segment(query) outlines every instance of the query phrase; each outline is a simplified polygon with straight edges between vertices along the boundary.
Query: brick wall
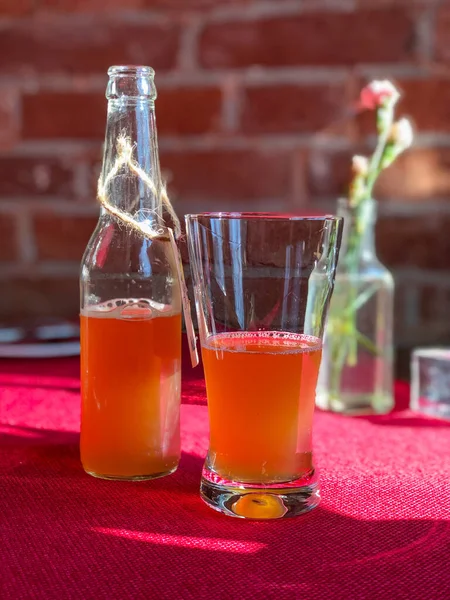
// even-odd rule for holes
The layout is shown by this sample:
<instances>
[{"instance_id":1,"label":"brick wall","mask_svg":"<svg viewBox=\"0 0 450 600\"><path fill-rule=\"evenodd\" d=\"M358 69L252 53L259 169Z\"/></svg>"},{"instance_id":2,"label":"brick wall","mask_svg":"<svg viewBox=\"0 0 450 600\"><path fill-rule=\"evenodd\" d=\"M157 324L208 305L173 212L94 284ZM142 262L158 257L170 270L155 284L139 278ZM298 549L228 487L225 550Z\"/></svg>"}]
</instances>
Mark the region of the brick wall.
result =
<instances>
[{"instance_id":1,"label":"brick wall","mask_svg":"<svg viewBox=\"0 0 450 600\"><path fill-rule=\"evenodd\" d=\"M149 64L156 69L159 94L157 109L162 166L178 213L210 209L236 209L310 211L332 210L337 196L345 191L350 154L372 147L373 133L366 116L356 115L351 108L363 83L373 78L393 78L405 93L400 110L414 119L418 133L416 147L381 179L376 196L382 201L378 235L380 258L394 270L398 287L396 324L398 347L450 340L450 1L423 0L0 0L0 284L0 318L7 319L30 313L75 315L78 308L78 262L96 220L95 184L99 166L106 111L104 95L107 67L112 64Z\"/></svg>"}]
</instances>

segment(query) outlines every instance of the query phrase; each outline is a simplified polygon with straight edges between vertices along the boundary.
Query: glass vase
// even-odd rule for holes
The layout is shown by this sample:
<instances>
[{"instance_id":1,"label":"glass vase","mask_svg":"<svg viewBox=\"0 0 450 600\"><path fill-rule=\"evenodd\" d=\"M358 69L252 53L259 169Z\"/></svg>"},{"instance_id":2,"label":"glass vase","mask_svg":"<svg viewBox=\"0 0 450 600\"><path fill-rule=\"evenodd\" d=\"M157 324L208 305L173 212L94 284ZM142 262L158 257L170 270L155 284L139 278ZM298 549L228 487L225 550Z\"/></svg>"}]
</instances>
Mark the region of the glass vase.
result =
<instances>
[{"instance_id":1,"label":"glass vase","mask_svg":"<svg viewBox=\"0 0 450 600\"><path fill-rule=\"evenodd\" d=\"M365 414L383 414L389 412L394 405L393 390L393 310L394 282L391 273L377 258L374 239L377 205L374 200L365 201L356 209L351 207L345 198L338 202L338 214L344 217L344 235L332 298L326 328L323 357L318 386L316 404L323 409L352 415Z\"/></svg>"}]
</instances>

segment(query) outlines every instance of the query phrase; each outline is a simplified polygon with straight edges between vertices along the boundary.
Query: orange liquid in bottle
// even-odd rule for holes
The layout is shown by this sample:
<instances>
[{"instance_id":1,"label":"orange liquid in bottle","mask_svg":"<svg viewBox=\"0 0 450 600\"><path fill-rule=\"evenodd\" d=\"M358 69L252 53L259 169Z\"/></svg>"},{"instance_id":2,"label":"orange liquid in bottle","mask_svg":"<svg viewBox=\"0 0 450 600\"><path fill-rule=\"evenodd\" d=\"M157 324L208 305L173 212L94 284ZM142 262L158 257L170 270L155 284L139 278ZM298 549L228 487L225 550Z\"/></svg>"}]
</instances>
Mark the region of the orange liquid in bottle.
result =
<instances>
[{"instance_id":1,"label":"orange liquid in bottle","mask_svg":"<svg viewBox=\"0 0 450 600\"><path fill-rule=\"evenodd\" d=\"M321 357L321 341L312 336L266 332L220 334L208 339L208 344L202 348L207 391L210 426L210 450L208 459L210 468L224 478L244 482L265 483L295 480L309 473L312 469L311 438L316 386Z\"/></svg>"},{"instance_id":2,"label":"orange liquid in bottle","mask_svg":"<svg viewBox=\"0 0 450 600\"><path fill-rule=\"evenodd\" d=\"M149 310L142 311L136 307L131 307L119 313L117 309L107 314L88 308L81 316L81 357L82 405L80 447L82 463L86 471L96 476L130 479L149 478L169 473L177 468L180 454L179 419L181 354L181 314L149 317Z\"/></svg>"}]
</instances>

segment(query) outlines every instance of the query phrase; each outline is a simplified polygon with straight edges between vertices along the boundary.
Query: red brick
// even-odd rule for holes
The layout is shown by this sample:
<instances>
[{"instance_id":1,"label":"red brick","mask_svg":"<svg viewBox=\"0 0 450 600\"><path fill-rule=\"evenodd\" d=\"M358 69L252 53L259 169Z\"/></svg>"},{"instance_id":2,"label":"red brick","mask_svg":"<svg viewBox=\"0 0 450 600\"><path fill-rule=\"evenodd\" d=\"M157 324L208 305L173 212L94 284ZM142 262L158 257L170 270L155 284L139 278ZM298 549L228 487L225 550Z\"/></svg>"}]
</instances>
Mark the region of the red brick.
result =
<instances>
[{"instance_id":1,"label":"red brick","mask_svg":"<svg viewBox=\"0 0 450 600\"><path fill-rule=\"evenodd\" d=\"M73 173L70 167L54 158L42 157L0 157L0 196L19 196L60 195L72 196L73 192Z\"/></svg>"},{"instance_id":2,"label":"red brick","mask_svg":"<svg viewBox=\"0 0 450 600\"><path fill-rule=\"evenodd\" d=\"M51 72L78 73L105 73L111 64L149 64L160 71L174 66L178 48L178 29L174 24L148 24L136 25L107 20L80 22L76 19L64 22L44 19L31 22L22 22L3 29L0 38L0 72L17 73L47 73Z\"/></svg>"},{"instance_id":3,"label":"red brick","mask_svg":"<svg viewBox=\"0 0 450 600\"><path fill-rule=\"evenodd\" d=\"M377 244L379 257L388 267L414 267L419 269L450 270L450 237L448 233L450 226L450 216L435 213L427 215L420 214L402 217L383 217L379 219L377 226Z\"/></svg>"},{"instance_id":4,"label":"red brick","mask_svg":"<svg viewBox=\"0 0 450 600\"><path fill-rule=\"evenodd\" d=\"M378 199L388 198L393 199L406 199L410 201L428 200L432 198L450 199L450 148L426 149L412 149L403 154L387 169L380 176L375 187L374 195ZM342 151L330 152L319 149L309 151L307 170L307 187L309 194L313 197L337 197L347 193L351 177L351 159L353 154L364 154L369 157L369 150L356 147L351 151Z\"/></svg>"},{"instance_id":5,"label":"red brick","mask_svg":"<svg viewBox=\"0 0 450 600\"><path fill-rule=\"evenodd\" d=\"M204 67L243 67L255 64L270 66L285 65L354 65L358 63L385 63L414 60L415 24L412 18L404 9L373 10L373 11L306 13L302 15L276 18L255 21L216 23L206 26L201 36L200 45L200 61Z\"/></svg>"},{"instance_id":6,"label":"red brick","mask_svg":"<svg viewBox=\"0 0 450 600\"><path fill-rule=\"evenodd\" d=\"M106 12L114 10L119 11L124 9L128 10L141 8L145 2L145 0L126 0L126 4L123 0L39 0L39 9L46 11L58 11L66 13L77 12Z\"/></svg>"},{"instance_id":7,"label":"red brick","mask_svg":"<svg viewBox=\"0 0 450 600\"><path fill-rule=\"evenodd\" d=\"M396 329L395 336L398 344L415 347L422 345L448 345L450 341L450 323L448 316L450 309L450 289L447 284L448 278L445 273L441 273L441 282L424 283L420 276L406 280L397 281L395 292L395 317L394 324ZM411 310L407 310L412 298L415 309L415 314L411 315Z\"/></svg>"},{"instance_id":8,"label":"red brick","mask_svg":"<svg viewBox=\"0 0 450 600\"><path fill-rule=\"evenodd\" d=\"M450 60L450 6L442 6L437 13L436 20L436 59L447 64Z\"/></svg>"},{"instance_id":9,"label":"red brick","mask_svg":"<svg viewBox=\"0 0 450 600\"><path fill-rule=\"evenodd\" d=\"M14 17L24 16L32 12L35 6L35 0L1 0L0 9L0 17L6 16L7 17L11 16Z\"/></svg>"},{"instance_id":10,"label":"red brick","mask_svg":"<svg viewBox=\"0 0 450 600\"><path fill-rule=\"evenodd\" d=\"M45 93L25 95L23 99L23 137L27 139L44 138L86 138L103 139L105 134L107 103L103 94L73 93L61 93L45 92Z\"/></svg>"},{"instance_id":11,"label":"red brick","mask_svg":"<svg viewBox=\"0 0 450 600\"><path fill-rule=\"evenodd\" d=\"M288 155L283 152L265 152L233 150L227 151L212 150L204 151L163 153L161 157L162 168L170 173L172 183L171 188L175 193L175 197L182 201L186 199L208 199L212 201L223 200L285 197L289 190L290 169Z\"/></svg>"},{"instance_id":12,"label":"red brick","mask_svg":"<svg viewBox=\"0 0 450 600\"><path fill-rule=\"evenodd\" d=\"M414 6L415 7L421 7L436 6L436 0L376 0L376 4L377 8L408 7ZM374 0L356 0L357 7L362 8L374 8ZM316 0L311 0L309 1L313 2Z\"/></svg>"},{"instance_id":13,"label":"red brick","mask_svg":"<svg viewBox=\"0 0 450 600\"><path fill-rule=\"evenodd\" d=\"M426 201L432 198L450 200L450 148L437 148L433 149L412 149L398 158L394 164L381 175L375 189L376 198L401 198L413 201Z\"/></svg>"},{"instance_id":14,"label":"red brick","mask_svg":"<svg viewBox=\"0 0 450 600\"><path fill-rule=\"evenodd\" d=\"M450 312L450 288L448 286L443 286L428 284L429 285L424 285L419 288L419 308L421 321L425 323L431 323L448 322L448 316ZM448 326L450 331L450 323Z\"/></svg>"},{"instance_id":15,"label":"red brick","mask_svg":"<svg viewBox=\"0 0 450 600\"><path fill-rule=\"evenodd\" d=\"M291 268L300 262L305 271L313 268L317 250L323 235L323 221L315 219L311 221L296 220L281 222L274 220L261 223L259 220L251 222L247 228L246 241L246 251L247 263L254 266L269 267L285 267L288 254L286 248L290 245L292 252L289 264ZM283 288L283 277L279 277L273 284ZM302 247L298 240L305 240L310 241ZM281 292L278 299L282 298Z\"/></svg>"},{"instance_id":16,"label":"red brick","mask_svg":"<svg viewBox=\"0 0 450 600\"><path fill-rule=\"evenodd\" d=\"M330 152L320 149L312 149L308 152L306 176L306 185L309 196L313 197L326 197L337 198L341 196L345 196L348 192L348 188L351 176L351 162L352 154L359 152L341 151Z\"/></svg>"},{"instance_id":17,"label":"red brick","mask_svg":"<svg viewBox=\"0 0 450 600\"><path fill-rule=\"evenodd\" d=\"M210 88L178 88L162 89L158 91L158 97L156 101L156 114L158 131L162 134L196 134L214 131L220 129L221 105L221 92L219 88L212 87Z\"/></svg>"},{"instance_id":18,"label":"red brick","mask_svg":"<svg viewBox=\"0 0 450 600\"><path fill-rule=\"evenodd\" d=\"M67 317L76 319L79 313L79 285L78 276L63 278L36 277L31 272L29 277L10 278L6 281L0 281L1 285L7 288L8 294L0 294L0 312L3 321L32 317Z\"/></svg>"},{"instance_id":19,"label":"red brick","mask_svg":"<svg viewBox=\"0 0 450 600\"><path fill-rule=\"evenodd\" d=\"M249 4L254 0L126 0L126 3L122 0L40 0L39 8L56 11L57 10L65 12L104 12L113 10L145 8L188 10L195 9L215 8L219 4Z\"/></svg>"},{"instance_id":20,"label":"red brick","mask_svg":"<svg viewBox=\"0 0 450 600\"><path fill-rule=\"evenodd\" d=\"M450 79L438 79L422 80L418 79L398 82L403 94L403 99L398 109L405 115L410 116L418 130L439 131L450 131Z\"/></svg>"},{"instance_id":21,"label":"red brick","mask_svg":"<svg viewBox=\"0 0 450 600\"><path fill-rule=\"evenodd\" d=\"M170 8L177 8L187 10L194 8L214 8L219 5L240 4L244 5L247 4L251 4L255 2L255 0L142 0L145 7L151 8L155 7Z\"/></svg>"},{"instance_id":22,"label":"red brick","mask_svg":"<svg viewBox=\"0 0 450 600\"><path fill-rule=\"evenodd\" d=\"M410 282L405 283L397 281L395 282L394 305L394 314L396 317L394 320L394 332L395 338L397 338L397 332L400 332L404 326L404 321L407 314L405 308L408 300L408 296L410 296L410 290L411 286Z\"/></svg>"},{"instance_id":23,"label":"red brick","mask_svg":"<svg viewBox=\"0 0 450 600\"><path fill-rule=\"evenodd\" d=\"M18 106L20 101L18 92L15 88L5 87L0 87L0 149L4 150L12 147L18 141L20 125L19 124Z\"/></svg>"},{"instance_id":24,"label":"red brick","mask_svg":"<svg viewBox=\"0 0 450 600\"><path fill-rule=\"evenodd\" d=\"M96 217L44 215L36 215L33 220L35 238L38 254L38 258L42 260L55 260L80 261L91 235L94 230L98 220Z\"/></svg>"},{"instance_id":25,"label":"red brick","mask_svg":"<svg viewBox=\"0 0 450 600\"><path fill-rule=\"evenodd\" d=\"M17 238L16 221L14 216L6 214L0 214L0 262L5 262L14 261L17 257Z\"/></svg>"},{"instance_id":26,"label":"red brick","mask_svg":"<svg viewBox=\"0 0 450 600\"><path fill-rule=\"evenodd\" d=\"M324 86L316 85L306 86L284 85L267 87L249 87L244 92L242 122L242 130L251 133L282 132L290 132L311 133L330 126L334 123L341 120L345 113L346 107L345 89L343 85L330 85Z\"/></svg>"},{"instance_id":27,"label":"red brick","mask_svg":"<svg viewBox=\"0 0 450 600\"><path fill-rule=\"evenodd\" d=\"M42 93L25 95L23 99L23 137L27 139L72 138L104 139L107 114L107 102L103 93L66 93L44 92ZM160 90L156 103L156 115L159 134L196 134L210 132L220 127L221 95L219 88L177 88Z\"/></svg>"},{"instance_id":28,"label":"red brick","mask_svg":"<svg viewBox=\"0 0 450 600\"><path fill-rule=\"evenodd\" d=\"M212 278L211 285L214 309L214 316L217 323L226 323L232 329L239 330L241 325L238 318L239 312L238 306L242 299L245 304L246 322L252 320L254 329L268 327L275 330L282 327L281 320L282 315L281 304L286 293L286 281L281 277L277 278L265 277L254 277L246 279L243 285L243 298L237 290L232 276L227 274L222 288L216 277ZM283 327L289 331L289 326L285 323ZM246 265L250 259L246 253ZM226 293L222 293L224 288ZM283 248L285 254L286 248Z\"/></svg>"}]
</instances>

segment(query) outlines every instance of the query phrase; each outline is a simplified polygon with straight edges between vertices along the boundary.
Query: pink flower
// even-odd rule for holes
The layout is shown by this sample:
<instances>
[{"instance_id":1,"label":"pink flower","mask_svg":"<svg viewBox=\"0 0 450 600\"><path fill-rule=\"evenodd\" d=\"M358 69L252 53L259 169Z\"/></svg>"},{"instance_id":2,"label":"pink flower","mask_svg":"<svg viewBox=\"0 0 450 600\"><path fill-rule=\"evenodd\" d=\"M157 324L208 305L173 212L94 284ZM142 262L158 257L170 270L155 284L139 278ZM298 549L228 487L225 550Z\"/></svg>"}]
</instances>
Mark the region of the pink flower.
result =
<instances>
[{"instance_id":1,"label":"pink flower","mask_svg":"<svg viewBox=\"0 0 450 600\"><path fill-rule=\"evenodd\" d=\"M360 98L360 107L366 109L371 110L376 109L388 103L392 105L396 103L400 96L399 92L391 82L387 80L382 81L374 81L369 84L361 91Z\"/></svg>"},{"instance_id":2,"label":"pink flower","mask_svg":"<svg viewBox=\"0 0 450 600\"><path fill-rule=\"evenodd\" d=\"M403 118L398 121L394 123L391 130L390 137L391 142L395 144L398 148L399 152L402 152L411 146L413 142L414 135L412 126L409 120L405 118Z\"/></svg>"},{"instance_id":3,"label":"pink flower","mask_svg":"<svg viewBox=\"0 0 450 600\"><path fill-rule=\"evenodd\" d=\"M352 167L353 171L356 175L365 177L368 173L369 169L369 162L367 158L363 156L355 155L352 159Z\"/></svg>"}]
</instances>

